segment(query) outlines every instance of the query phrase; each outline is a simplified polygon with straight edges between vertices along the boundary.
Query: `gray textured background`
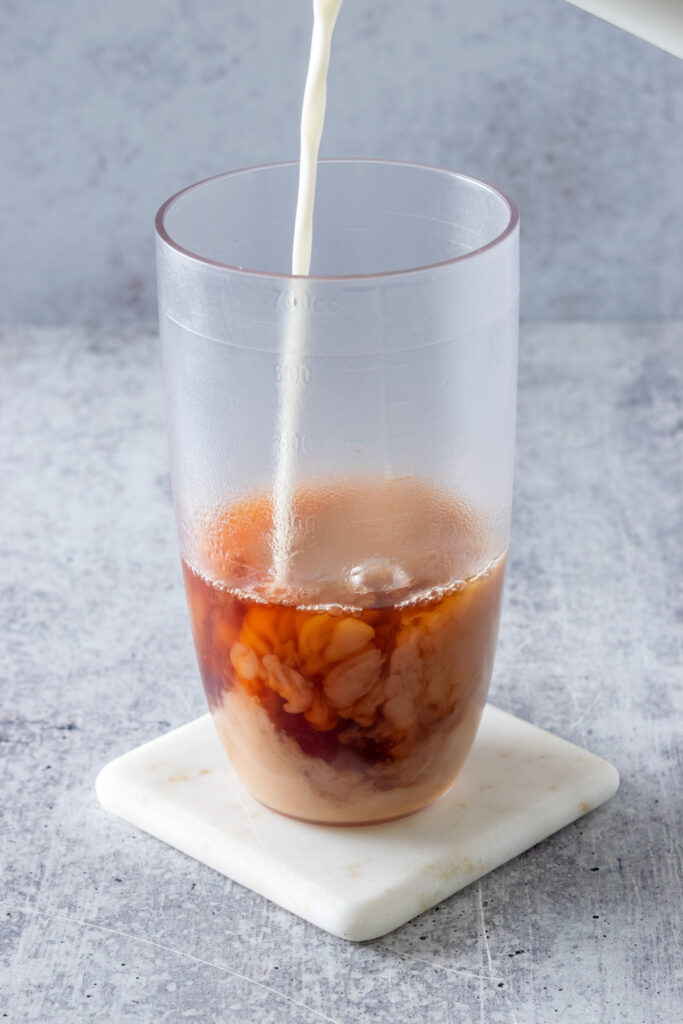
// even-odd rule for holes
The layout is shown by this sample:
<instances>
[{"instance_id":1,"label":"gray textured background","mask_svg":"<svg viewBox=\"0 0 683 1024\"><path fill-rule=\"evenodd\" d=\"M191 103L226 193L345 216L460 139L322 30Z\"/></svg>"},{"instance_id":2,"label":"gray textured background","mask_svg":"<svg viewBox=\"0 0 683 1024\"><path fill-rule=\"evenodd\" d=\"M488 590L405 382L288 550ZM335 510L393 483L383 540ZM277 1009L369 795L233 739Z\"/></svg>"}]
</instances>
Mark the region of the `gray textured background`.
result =
<instances>
[{"instance_id":1,"label":"gray textured background","mask_svg":"<svg viewBox=\"0 0 683 1024\"><path fill-rule=\"evenodd\" d=\"M138 327L0 329L0 481L0 706L0 851L0 1024L357 1024L681 1024L683 1001L681 877L681 743L683 631L683 417L681 413L683 326L540 324L522 330L518 467L509 571L491 702L608 758L621 771L621 788L611 801L385 938L359 945L337 940L100 809L95 798L94 777L107 760L205 712L182 590L170 500L157 338Z\"/></svg>"},{"instance_id":2,"label":"gray textured background","mask_svg":"<svg viewBox=\"0 0 683 1024\"><path fill-rule=\"evenodd\" d=\"M442 164L486 178L510 192L520 203L523 220L523 314L528 318L669 318L683 315L683 210L679 199L683 177L683 62L558 0L387 0L345 0L337 29L323 154L394 157ZM137 320L155 314L152 217L163 198L192 181L234 167L295 157L298 145L298 120L310 31L310 0L118 0L116 4L68 0L0 0L1 199L0 316L5 321Z\"/></svg>"}]
</instances>

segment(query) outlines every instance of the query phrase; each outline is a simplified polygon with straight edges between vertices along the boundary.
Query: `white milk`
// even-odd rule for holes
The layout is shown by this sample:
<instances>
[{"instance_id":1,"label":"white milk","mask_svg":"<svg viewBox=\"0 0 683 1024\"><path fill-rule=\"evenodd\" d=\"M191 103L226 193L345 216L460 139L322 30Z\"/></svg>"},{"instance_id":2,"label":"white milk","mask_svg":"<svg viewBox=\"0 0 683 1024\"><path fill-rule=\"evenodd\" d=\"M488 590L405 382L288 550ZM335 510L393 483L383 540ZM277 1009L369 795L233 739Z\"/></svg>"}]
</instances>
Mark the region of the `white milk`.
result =
<instances>
[{"instance_id":1,"label":"white milk","mask_svg":"<svg viewBox=\"0 0 683 1024\"><path fill-rule=\"evenodd\" d=\"M312 229L318 155L325 117L327 76L332 34L343 0L313 0L314 22L308 70L302 107L299 184L292 255L292 275L308 275L310 271L312 239Z\"/></svg>"},{"instance_id":2,"label":"white milk","mask_svg":"<svg viewBox=\"0 0 683 1024\"><path fill-rule=\"evenodd\" d=\"M318 155L325 117L327 75L332 35L342 0L313 0L314 20L309 63L302 109L299 184L292 255L292 274L306 276L310 273L313 216ZM296 451L293 442L298 425L302 385L298 371L305 348L305 323L295 308L289 315L283 357L283 369L279 400L279 446L274 498L274 560L275 584L286 584L291 538L291 509L294 496L294 482ZM297 294L297 282L293 282L293 293Z\"/></svg>"}]
</instances>

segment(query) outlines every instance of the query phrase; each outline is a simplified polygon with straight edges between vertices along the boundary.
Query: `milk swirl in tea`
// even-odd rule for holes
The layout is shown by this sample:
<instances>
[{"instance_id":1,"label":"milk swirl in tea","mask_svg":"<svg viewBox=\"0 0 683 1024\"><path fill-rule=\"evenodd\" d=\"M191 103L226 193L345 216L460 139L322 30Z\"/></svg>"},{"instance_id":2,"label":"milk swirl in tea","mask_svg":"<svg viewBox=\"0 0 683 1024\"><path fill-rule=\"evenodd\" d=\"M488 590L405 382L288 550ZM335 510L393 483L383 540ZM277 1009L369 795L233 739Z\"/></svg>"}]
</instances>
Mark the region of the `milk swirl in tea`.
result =
<instances>
[{"instance_id":1,"label":"milk swirl in tea","mask_svg":"<svg viewBox=\"0 0 683 1024\"><path fill-rule=\"evenodd\" d=\"M297 536L290 574L293 586L274 599L268 578L273 521L272 501L264 494L218 511L203 536L196 565L185 564L186 587L203 682L218 731L233 763L251 793L268 806L289 815L315 822L364 823L398 817L431 803L450 786L471 745L483 708L493 663L504 571L504 557L482 566L487 535L471 509L423 485L399 480L377 483L345 484L297 493L294 504L295 522L316 522L315 534Z\"/></svg>"}]
</instances>

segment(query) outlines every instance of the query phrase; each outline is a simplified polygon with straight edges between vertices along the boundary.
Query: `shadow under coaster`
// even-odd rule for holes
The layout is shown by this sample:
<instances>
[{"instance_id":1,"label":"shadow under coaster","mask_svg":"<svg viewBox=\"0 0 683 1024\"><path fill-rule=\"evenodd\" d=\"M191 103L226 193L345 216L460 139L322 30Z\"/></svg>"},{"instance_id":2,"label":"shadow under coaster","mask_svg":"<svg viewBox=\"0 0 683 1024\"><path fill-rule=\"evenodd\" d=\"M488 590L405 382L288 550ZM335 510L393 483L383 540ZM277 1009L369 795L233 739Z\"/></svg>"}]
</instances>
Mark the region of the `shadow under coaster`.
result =
<instances>
[{"instance_id":1,"label":"shadow under coaster","mask_svg":"<svg viewBox=\"0 0 683 1024\"><path fill-rule=\"evenodd\" d=\"M95 789L104 808L334 935L359 942L386 934L608 800L620 783L616 769L603 759L487 704L473 749L453 788L434 805L409 817L381 825L341 827L304 824L273 813L252 799L239 782L219 742L208 714L111 761L99 774Z\"/></svg>"}]
</instances>

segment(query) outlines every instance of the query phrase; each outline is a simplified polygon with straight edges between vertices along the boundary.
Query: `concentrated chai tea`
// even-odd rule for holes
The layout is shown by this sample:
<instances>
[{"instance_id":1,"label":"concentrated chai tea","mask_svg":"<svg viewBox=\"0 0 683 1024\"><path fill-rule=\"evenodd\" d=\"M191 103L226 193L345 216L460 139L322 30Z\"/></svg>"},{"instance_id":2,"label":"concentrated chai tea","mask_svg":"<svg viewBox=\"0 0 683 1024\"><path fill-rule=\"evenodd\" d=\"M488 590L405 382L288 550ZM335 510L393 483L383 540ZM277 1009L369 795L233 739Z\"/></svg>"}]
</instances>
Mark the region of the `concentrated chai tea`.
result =
<instances>
[{"instance_id":1,"label":"concentrated chai tea","mask_svg":"<svg viewBox=\"0 0 683 1024\"><path fill-rule=\"evenodd\" d=\"M288 585L276 585L271 578L273 515L271 499L257 496L207 515L192 558L184 559L185 579L201 676L219 735L246 788L264 805L290 816L318 823L366 823L393 819L427 806L450 787L471 747L484 705L492 671L505 567L504 552L487 557L487 527L467 505L428 487L400 480L377 484L321 486L296 493Z\"/></svg>"}]
</instances>

